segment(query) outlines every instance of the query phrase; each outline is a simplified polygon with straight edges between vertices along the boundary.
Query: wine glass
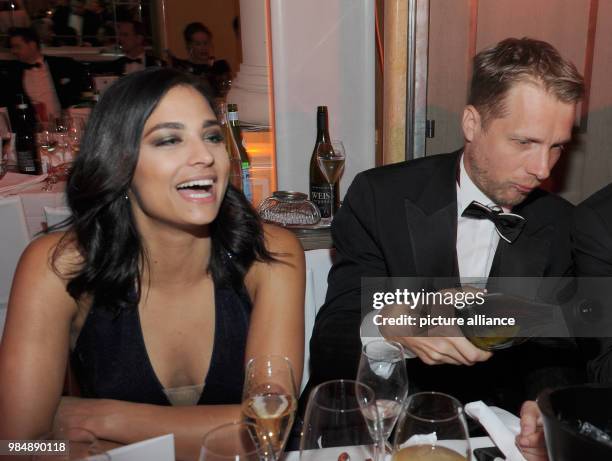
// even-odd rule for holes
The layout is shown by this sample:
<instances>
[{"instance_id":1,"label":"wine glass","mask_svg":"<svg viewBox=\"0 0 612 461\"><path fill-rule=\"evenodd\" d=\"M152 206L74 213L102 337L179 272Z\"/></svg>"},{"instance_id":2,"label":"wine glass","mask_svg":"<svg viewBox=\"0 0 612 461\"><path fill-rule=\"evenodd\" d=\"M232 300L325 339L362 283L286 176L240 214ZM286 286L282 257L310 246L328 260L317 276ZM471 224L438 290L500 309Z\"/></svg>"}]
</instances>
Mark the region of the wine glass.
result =
<instances>
[{"instance_id":1,"label":"wine glass","mask_svg":"<svg viewBox=\"0 0 612 461\"><path fill-rule=\"evenodd\" d=\"M263 439L259 436L258 429L253 423L237 422L227 423L212 430L203 437L199 461L262 461L260 460L273 461L276 459L268 440Z\"/></svg>"},{"instance_id":2,"label":"wine glass","mask_svg":"<svg viewBox=\"0 0 612 461\"><path fill-rule=\"evenodd\" d=\"M11 136L12 134L11 128L10 121L6 112L2 111L0 114L0 144L1 148L0 153L0 180L7 173L8 169L8 164L11 145L10 147Z\"/></svg>"},{"instance_id":3,"label":"wine glass","mask_svg":"<svg viewBox=\"0 0 612 461\"><path fill-rule=\"evenodd\" d=\"M281 454L293 424L297 402L296 396L297 392L294 375L290 361L285 357L278 355L263 355L250 360L247 365L245 375L245 382L243 392L242 411L247 421L253 423L257 426L260 438L269 441L277 458Z\"/></svg>"},{"instance_id":4,"label":"wine glass","mask_svg":"<svg viewBox=\"0 0 612 461\"><path fill-rule=\"evenodd\" d=\"M343 143L340 141L332 141L331 143L332 149L319 149L316 154L317 162L320 170L330 186L331 204L329 222L333 221L335 202L334 185L341 175L344 169L345 159L345 151Z\"/></svg>"},{"instance_id":5,"label":"wine glass","mask_svg":"<svg viewBox=\"0 0 612 461\"><path fill-rule=\"evenodd\" d=\"M408 392L408 381L405 363L403 347L396 342L379 339L365 344L362 349L357 376L357 381L362 382L374 390L376 404L381 422L381 429L383 440L387 441L400 414Z\"/></svg>"},{"instance_id":6,"label":"wine glass","mask_svg":"<svg viewBox=\"0 0 612 461\"><path fill-rule=\"evenodd\" d=\"M307 404L303 429L300 444L300 461L307 461L325 459L339 459L344 454L351 459L360 460L370 459L377 461L381 452L382 440L377 408L375 402L374 391L363 383L350 380L337 380L325 382L319 385L312 391Z\"/></svg>"},{"instance_id":7,"label":"wine glass","mask_svg":"<svg viewBox=\"0 0 612 461\"><path fill-rule=\"evenodd\" d=\"M467 427L463 408L459 401L449 395L436 392L423 392L409 396L395 432L393 448L393 461L421 460L426 461L444 460L449 461L466 461L471 459L471 452Z\"/></svg>"}]
</instances>

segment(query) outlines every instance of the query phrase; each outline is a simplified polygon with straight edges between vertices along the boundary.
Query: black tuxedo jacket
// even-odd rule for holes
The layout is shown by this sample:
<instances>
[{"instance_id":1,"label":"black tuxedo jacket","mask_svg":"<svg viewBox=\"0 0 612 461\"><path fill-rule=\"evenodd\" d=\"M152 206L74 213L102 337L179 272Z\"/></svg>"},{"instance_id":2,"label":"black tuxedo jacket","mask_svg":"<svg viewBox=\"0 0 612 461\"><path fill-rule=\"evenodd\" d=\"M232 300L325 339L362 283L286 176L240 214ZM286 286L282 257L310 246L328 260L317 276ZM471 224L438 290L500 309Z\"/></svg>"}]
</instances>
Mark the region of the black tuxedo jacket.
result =
<instances>
[{"instance_id":1,"label":"black tuxedo jacket","mask_svg":"<svg viewBox=\"0 0 612 461\"><path fill-rule=\"evenodd\" d=\"M576 267L576 272L579 277L612 277L612 183L597 192L576 207L572 230L573 250ZM609 338L602 338L598 341L594 340L583 340L588 355L593 357L588 364L589 379L596 382L607 383L612 383L612 331Z\"/></svg>"},{"instance_id":2,"label":"black tuxedo jacket","mask_svg":"<svg viewBox=\"0 0 612 461\"><path fill-rule=\"evenodd\" d=\"M109 73L120 76L125 75L125 67L127 63L127 57L124 56L112 61L100 63L96 63L93 69L95 72L104 73ZM145 68L154 67L162 67L166 64L163 61L150 54L145 54Z\"/></svg>"},{"instance_id":3,"label":"black tuxedo jacket","mask_svg":"<svg viewBox=\"0 0 612 461\"><path fill-rule=\"evenodd\" d=\"M311 386L328 379L355 378L361 349L359 331L361 319L360 304L360 285L362 277L453 277L458 275L456 250L457 213L456 180L460 151L373 169L356 176L331 227L337 257L329 275L326 301L318 313L311 341ZM500 239L490 275L534 277L571 275L573 271L570 242L570 219L573 206L564 200L540 190L536 190L512 210L526 218L526 224L519 238L511 245ZM541 376L537 376L535 388L513 389L497 398L490 391L492 381L505 385L508 377L524 366L526 373L555 365L556 358L544 346L528 343L495 354L489 361L469 367L445 365L427 366L417 358L407 361L411 391L441 389L464 400L488 399L509 409L541 389ZM548 362L514 363L535 352L539 358L545 352Z\"/></svg>"}]
</instances>

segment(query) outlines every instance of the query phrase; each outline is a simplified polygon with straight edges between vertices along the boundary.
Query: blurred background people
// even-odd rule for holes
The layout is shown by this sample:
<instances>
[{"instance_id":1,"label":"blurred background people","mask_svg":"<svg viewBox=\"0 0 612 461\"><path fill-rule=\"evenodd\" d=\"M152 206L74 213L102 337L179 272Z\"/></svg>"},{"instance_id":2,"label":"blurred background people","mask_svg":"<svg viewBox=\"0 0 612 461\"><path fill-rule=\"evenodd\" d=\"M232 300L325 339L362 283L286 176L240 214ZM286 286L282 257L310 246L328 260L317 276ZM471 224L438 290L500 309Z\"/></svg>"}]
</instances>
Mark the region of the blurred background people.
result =
<instances>
[{"instance_id":1,"label":"blurred background people","mask_svg":"<svg viewBox=\"0 0 612 461\"><path fill-rule=\"evenodd\" d=\"M33 102L44 107L40 114L45 118L59 115L61 110L78 103L86 82L85 72L82 65L74 59L63 57L44 56L41 51L39 37L33 29L27 28L14 28L9 31L9 42L11 50L17 60L5 63L9 88L8 95L14 99L8 104L9 110L13 110L18 102L18 95L23 95L26 103L31 107Z\"/></svg>"},{"instance_id":2,"label":"blurred background people","mask_svg":"<svg viewBox=\"0 0 612 461\"><path fill-rule=\"evenodd\" d=\"M177 58L173 58L173 65L194 74L207 78L215 93L215 96L224 96L227 92L231 83L232 74L229 64L226 60L216 60L213 54L213 37L211 32L205 25L200 22L194 22L187 25L184 30L183 34L187 51L189 56L188 60L182 60Z\"/></svg>"},{"instance_id":3,"label":"blurred background people","mask_svg":"<svg viewBox=\"0 0 612 461\"><path fill-rule=\"evenodd\" d=\"M97 67L98 71L102 71L119 75L124 75L142 70L149 67L162 67L165 63L151 54L147 53L145 49L145 42L146 30L144 24L138 21L123 21L118 23L118 42L124 54L124 56L109 63L102 64Z\"/></svg>"}]
</instances>

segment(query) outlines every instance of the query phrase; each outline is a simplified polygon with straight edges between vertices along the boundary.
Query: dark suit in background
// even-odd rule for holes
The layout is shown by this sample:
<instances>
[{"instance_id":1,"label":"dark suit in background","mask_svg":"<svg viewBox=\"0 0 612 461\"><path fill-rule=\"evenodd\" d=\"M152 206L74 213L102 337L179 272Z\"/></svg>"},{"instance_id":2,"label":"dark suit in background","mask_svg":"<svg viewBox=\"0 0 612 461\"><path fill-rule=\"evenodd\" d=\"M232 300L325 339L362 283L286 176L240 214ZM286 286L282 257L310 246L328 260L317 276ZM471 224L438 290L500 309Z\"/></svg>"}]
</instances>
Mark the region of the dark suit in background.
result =
<instances>
[{"instance_id":1,"label":"dark suit in background","mask_svg":"<svg viewBox=\"0 0 612 461\"><path fill-rule=\"evenodd\" d=\"M124 56L112 61L106 62L93 63L91 67L94 73L106 73L121 76L126 75L126 66L128 62L128 58ZM166 65L163 60L159 59L154 56L149 54L145 54L144 68L155 67L162 67Z\"/></svg>"},{"instance_id":2,"label":"dark suit in background","mask_svg":"<svg viewBox=\"0 0 612 461\"><path fill-rule=\"evenodd\" d=\"M459 276L456 253L457 211L456 182L460 153L453 153L372 169L356 176L331 227L337 255L335 263L330 272L326 301L317 316L311 343L311 374L310 387L326 380L340 378L355 379L361 347L359 332L361 320L360 286L362 277L454 277ZM534 398L541 389L552 384L564 384L580 379L576 351L573 343L555 348L543 341L526 343L504 351L495 352L491 359L473 366L427 365L417 358L407 360L411 393L420 390L435 390L450 393L464 402L481 399L514 411L527 398ZM511 245L500 239L489 276L523 276L538 277L571 275L573 270L570 242L570 218L573 206L560 198L537 189L512 210L526 218L526 224L519 238Z\"/></svg>"}]
</instances>

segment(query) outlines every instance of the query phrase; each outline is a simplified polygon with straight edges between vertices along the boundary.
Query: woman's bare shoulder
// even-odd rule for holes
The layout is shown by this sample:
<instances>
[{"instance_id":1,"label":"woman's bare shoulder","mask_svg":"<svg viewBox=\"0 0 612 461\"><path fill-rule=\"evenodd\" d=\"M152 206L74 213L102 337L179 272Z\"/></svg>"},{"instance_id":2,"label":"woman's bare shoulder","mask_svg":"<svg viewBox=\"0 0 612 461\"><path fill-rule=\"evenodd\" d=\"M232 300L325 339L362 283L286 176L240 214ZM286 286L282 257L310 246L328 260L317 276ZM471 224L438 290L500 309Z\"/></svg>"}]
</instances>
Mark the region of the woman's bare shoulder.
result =
<instances>
[{"instance_id":1,"label":"woman's bare shoulder","mask_svg":"<svg viewBox=\"0 0 612 461\"><path fill-rule=\"evenodd\" d=\"M53 232L39 237L33 240L25 250L21 258L20 266L24 265L30 269L34 266L39 270L43 270L52 272L61 278L67 278L81 267L83 260L80 252L77 247L73 234L69 232Z\"/></svg>"},{"instance_id":2,"label":"woman's bare shoulder","mask_svg":"<svg viewBox=\"0 0 612 461\"><path fill-rule=\"evenodd\" d=\"M284 228L271 224L264 224L263 226L265 243L267 250L272 253L283 254L281 253L299 254L304 252L301 244L295 235L290 231Z\"/></svg>"}]
</instances>

